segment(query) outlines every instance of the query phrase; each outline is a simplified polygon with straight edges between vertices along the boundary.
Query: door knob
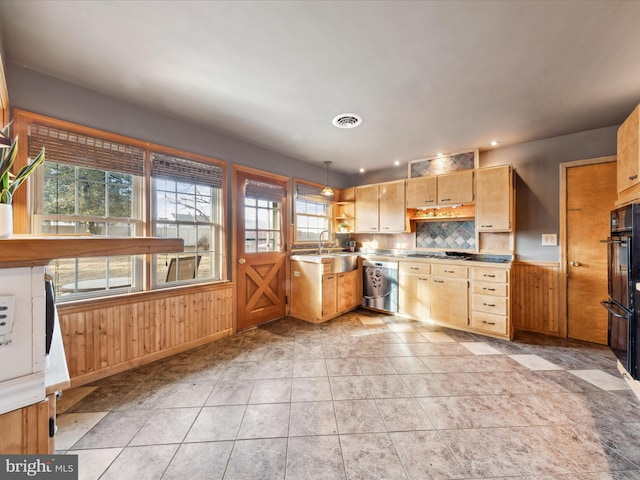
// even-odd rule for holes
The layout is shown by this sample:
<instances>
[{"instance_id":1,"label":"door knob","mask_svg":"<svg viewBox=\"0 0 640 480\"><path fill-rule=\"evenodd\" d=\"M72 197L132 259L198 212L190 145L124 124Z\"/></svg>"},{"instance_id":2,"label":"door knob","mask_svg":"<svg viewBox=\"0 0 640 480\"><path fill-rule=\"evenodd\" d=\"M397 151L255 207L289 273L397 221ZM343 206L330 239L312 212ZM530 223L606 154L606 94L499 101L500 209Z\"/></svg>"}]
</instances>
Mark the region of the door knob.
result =
<instances>
[{"instance_id":1,"label":"door knob","mask_svg":"<svg viewBox=\"0 0 640 480\"><path fill-rule=\"evenodd\" d=\"M579 267L580 265L581 264L577 261L572 261L571 264L573 267Z\"/></svg>"},{"instance_id":2,"label":"door knob","mask_svg":"<svg viewBox=\"0 0 640 480\"><path fill-rule=\"evenodd\" d=\"M244 265L246 263L246 259L244 258L240 258L238 261L239 264Z\"/></svg>"}]
</instances>

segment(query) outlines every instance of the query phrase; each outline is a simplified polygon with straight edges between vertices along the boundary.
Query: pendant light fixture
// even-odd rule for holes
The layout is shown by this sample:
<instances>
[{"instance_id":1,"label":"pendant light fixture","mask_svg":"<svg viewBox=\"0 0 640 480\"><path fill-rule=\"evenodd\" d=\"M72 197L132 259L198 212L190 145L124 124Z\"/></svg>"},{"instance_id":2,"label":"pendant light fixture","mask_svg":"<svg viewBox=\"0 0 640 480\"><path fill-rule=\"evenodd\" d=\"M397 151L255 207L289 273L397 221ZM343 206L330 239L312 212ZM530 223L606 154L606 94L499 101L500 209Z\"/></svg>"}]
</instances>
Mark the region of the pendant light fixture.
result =
<instances>
[{"instance_id":1,"label":"pendant light fixture","mask_svg":"<svg viewBox=\"0 0 640 480\"><path fill-rule=\"evenodd\" d=\"M329 176L329 165L333 162L329 161L325 161L326 169L326 180L325 187L321 190L321 195L326 196L331 196L335 195L333 190L329 185L328 174Z\"/></svg>"}]
</instances>

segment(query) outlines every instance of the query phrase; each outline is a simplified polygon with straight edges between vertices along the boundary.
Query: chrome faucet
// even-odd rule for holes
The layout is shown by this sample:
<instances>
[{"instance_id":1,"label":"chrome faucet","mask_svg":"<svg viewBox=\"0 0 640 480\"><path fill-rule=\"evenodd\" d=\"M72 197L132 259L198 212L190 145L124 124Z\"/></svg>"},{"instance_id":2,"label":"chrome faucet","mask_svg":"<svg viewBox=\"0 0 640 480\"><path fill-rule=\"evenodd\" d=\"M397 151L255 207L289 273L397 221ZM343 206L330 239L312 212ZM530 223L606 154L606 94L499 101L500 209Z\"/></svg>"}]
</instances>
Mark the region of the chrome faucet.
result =
<instances>
[{"instance_id":1,"label":"chrome faucet","mask_svg":"<svg viewBox=\"0 0 640 480\"><path fill-rule=\"evenodd\" d=\"M322 237L325 232L329 235L328 236L329 241L332 241L331 232L328 230L324 230L320 233L319 237L318 250L318 254L321 255L324 246L322 242Z\"/></svg>"}]
</instances>

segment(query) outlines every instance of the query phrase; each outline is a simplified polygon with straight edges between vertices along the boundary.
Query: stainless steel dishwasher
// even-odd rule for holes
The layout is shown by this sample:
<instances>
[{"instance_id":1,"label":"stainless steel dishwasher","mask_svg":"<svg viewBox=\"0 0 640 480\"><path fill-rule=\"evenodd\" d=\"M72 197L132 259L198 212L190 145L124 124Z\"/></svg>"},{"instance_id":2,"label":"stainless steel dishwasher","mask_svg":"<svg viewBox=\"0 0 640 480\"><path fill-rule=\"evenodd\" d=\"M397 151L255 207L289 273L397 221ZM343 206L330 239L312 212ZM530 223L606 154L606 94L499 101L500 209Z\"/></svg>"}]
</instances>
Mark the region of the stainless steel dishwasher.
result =
<instances>
[{"instance_id":1,"label":"stainless steel dishwasher","mask_svg":"<svg viewBox=\"0 0 640 480\"><path fill-rule=\"evenodd\" d=\"M363 260L363 306L374 309L386 311L394 313L398 312L398 262Z\"/></svg>"}]
</instances>

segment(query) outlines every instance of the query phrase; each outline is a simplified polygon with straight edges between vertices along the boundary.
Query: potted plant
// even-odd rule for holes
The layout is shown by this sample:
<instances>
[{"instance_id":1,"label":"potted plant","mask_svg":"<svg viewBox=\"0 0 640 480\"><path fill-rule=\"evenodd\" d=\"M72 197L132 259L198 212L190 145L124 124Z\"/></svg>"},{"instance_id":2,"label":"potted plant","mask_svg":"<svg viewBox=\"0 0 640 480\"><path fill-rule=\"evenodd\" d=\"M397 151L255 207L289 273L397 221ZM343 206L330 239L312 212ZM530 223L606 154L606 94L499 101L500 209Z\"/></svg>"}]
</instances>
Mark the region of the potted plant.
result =
<instances>
[{"instance_id":1,"label":"potted plant","mask_svg":"<svg viewBox=\"0 0 640 480\"><path fill-rule=\"evenodd\" d=\"M349 228L349 224L346 222L342 222L338 224L339 229L341 233L347 233Z\"/></svg>"},{"instance_id":2,"label":"potted plant","mask_svg":"<svg viewBox=\"0 0 640 480\"><path fill-rule=\"evenodd\" d=\"M12 174L11 169L17 155L18 141L17 137L12 139L10 135L10 130L11 122L0 131L0 238L6 238L11 236L13 232L13 226L12 203L14 193L45 159L45 152L44 148L31 163L21 168L17 174Z\"/></svg>"}]
</instances>

